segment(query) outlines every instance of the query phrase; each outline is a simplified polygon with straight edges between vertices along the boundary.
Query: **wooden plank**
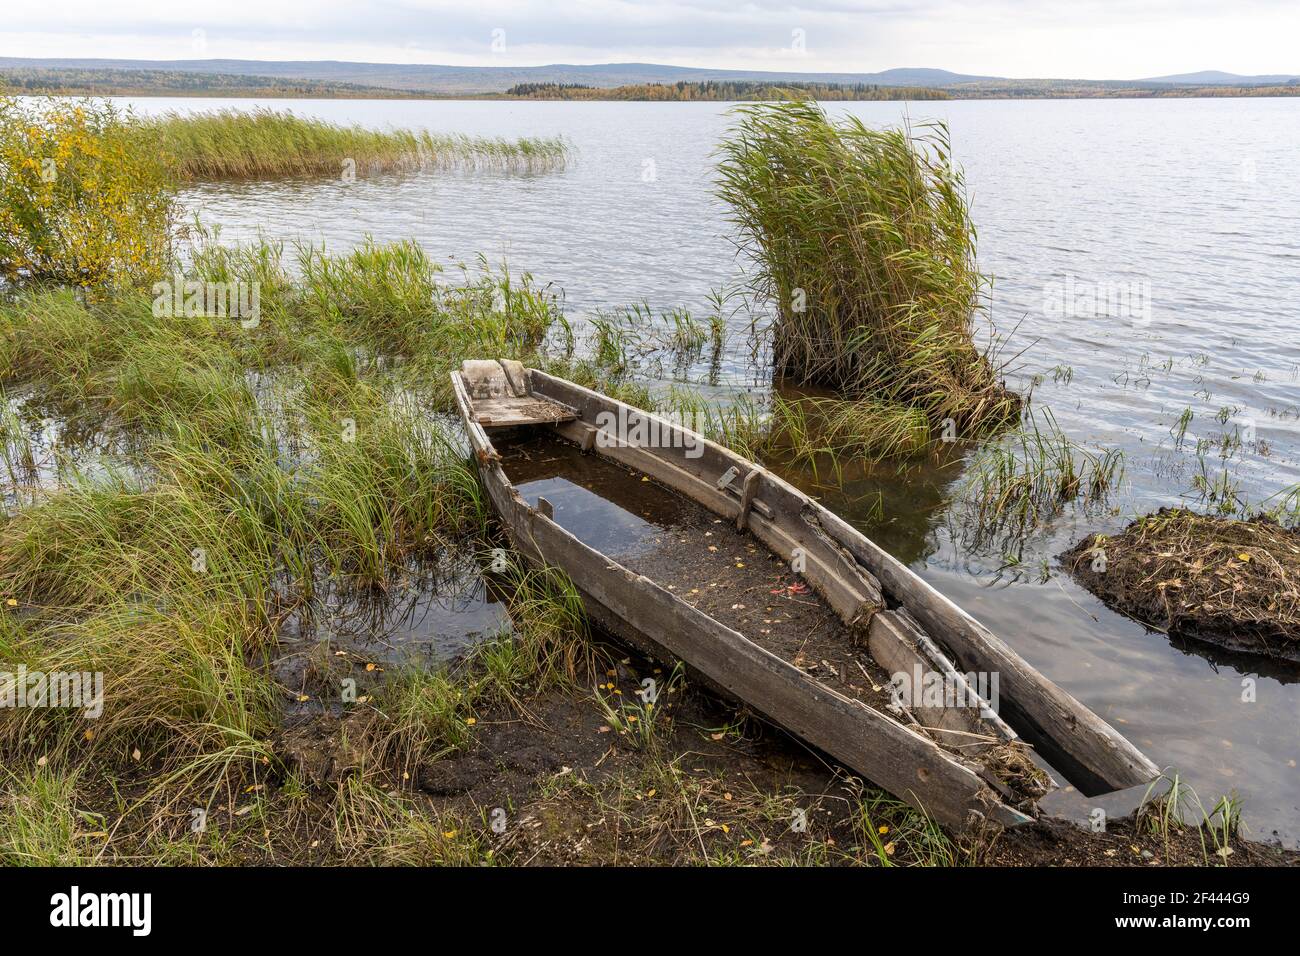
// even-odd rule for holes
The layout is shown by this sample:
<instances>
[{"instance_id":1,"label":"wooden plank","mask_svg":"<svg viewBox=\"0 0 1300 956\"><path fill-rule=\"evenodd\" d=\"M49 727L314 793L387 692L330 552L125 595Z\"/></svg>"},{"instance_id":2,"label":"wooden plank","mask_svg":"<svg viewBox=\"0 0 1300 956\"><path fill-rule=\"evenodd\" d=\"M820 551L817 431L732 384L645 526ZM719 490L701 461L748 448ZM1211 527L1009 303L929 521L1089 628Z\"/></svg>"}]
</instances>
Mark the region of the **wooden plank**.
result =
<instances>
[{"instance_id":1,"label":"wooden plank","mask_svg":"<svg viewBox=\"0 0 1300 956\"><path fill-rule=\"evenodd\" d=\"M738 513L736 519L736 527L739 532L745 530L761 476L761 471L756 468L745 477Z\"/></svg>"},{"instance_id":2,"label":"wooden plank","mask_svg":"<svg viewBox=\"0 0 1300 956\"><path fill-rule=\"evenodd\" d=\"M896 679L905 679L913 686L930 673L936 675L959 697L951 707L946 700L935 706L913 689L909 709L925 728L939 732L939 742L968 754L1017 739L1014 731L997 717L988 703L914 625L904 612L886 611L874 616L870 626L868 646L872 657Z\"/></svg>"},{"instance_id":3,"label":"wooden plank","mask_svg":"<svg viewBox=\"0 0 1300 956\"><path fill-rule=\"evenodd\" d=\"M878 577L886 591L901 603L963 672L999 673L1002 717L1055 768L1087 796L1147 783L1159 775L1159 768L1103 720L1031 666L998 637L896 559L834 515L826 511L822 525Z\"/></svg>"}]
</instances>

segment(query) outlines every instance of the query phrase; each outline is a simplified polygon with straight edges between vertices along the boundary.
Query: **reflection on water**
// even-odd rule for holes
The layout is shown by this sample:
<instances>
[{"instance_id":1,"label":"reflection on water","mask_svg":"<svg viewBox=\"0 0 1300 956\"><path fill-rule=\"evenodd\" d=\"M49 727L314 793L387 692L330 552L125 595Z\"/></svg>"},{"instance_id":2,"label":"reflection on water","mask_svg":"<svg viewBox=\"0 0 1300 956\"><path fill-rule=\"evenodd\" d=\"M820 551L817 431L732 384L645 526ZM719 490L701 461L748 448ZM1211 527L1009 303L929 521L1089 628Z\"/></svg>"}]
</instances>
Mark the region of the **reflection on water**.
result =
<instances>
[{"instance_id":1,"label":"reflection on water","mask_svg":"<svg viewBox=\"0 0 1300 956\"><path fill-rule=\"evenodd\" d=\"M1256 836L1277 833L1300 844L1300 775L1295 727L1300 723L1300 685L1252 672L1253 665L1194 652L1113 613L1059 572L1054 556L1091 531L1114 532L1133 514L1184 501L1203 454L1212 473L1228 466L1243 495L1257 501L1300 480L1300 341L1296 333L1300 277L1300 99L1112 100L830 104L873 123L944 118L970 185L983 269L996 275L991 312L1010 337L1004 354L1020 355L1008 381L1050 409L1071 440L1125 451L1128 481L1107 513L1065 513L1036 532L1013 569L996 549L967 553L945 503L961 466L863 472L833 495L799 473L787 476L815 492L1001 634L1034 664L1121 728L1161 764L1176 766L1208 798L1237 789ZM709 290L730 284L739 274L724 211L712 195L711 152L728 123L725 104L394 101L311 101L292 104L297 113L380 126L394 124L481 135L566 135L577 149L570 168L551 174L449 173L340 182L200 186L185 196L193 211L225 227L224 239L301 237L344 249L370 234L381 240L415 237L436 257L468 261L479 251L558 285L574 318L645 299L655 311L683 306L707 315ZM705 359L691 368L655 370L717 398L767 388L768 373L750 362L748 315L735 316L714 379ZM137 100L141 111L250 105L253 101ZM1252 439L1221 453L1212 448L1234 424L1249 423ZM1141 288L1143 309L1117 308L1114 296L1081 293ZM1254 702L1243 700L1242 680L1258 679ZM1188 434L1177 435L1177 422L1190 409Z\"/></svg>"},{"instance_id":2,"label":"reflection on water","mask_svg":"<svg viewBox=\"0 0 1300 956\"><path fill-rule=\"evenodd\" d=\"M573 446L542 437L512 442L504 441L497 444L507 475L525 500L536 508L539 498L544 498L553 506L555 522L591 547L614 558L631 557L652 546L653 534L674 525L677 517L671 506L672 496L644 493L640 478L620 468L610 467L603 458L579 454Z\"/></svg>"},{"instance_id":3,"label":"reflection on water","mask_svg":"<svg viewBox=\"0 0 1300 956\"><path fill-rule=\"evenodd\" d=\"M474 555L467 551L444 552L435 559L414 564L393 578L383 590L342 587L333 581L323 582L311 600L288 616L280 625L275 670L278 681L293 694L310 687L313 679L332 673L334 657L392 668L436 668L461 656L479 642L510 632L510 619L503 597L491 593Z\"/></svg>"}]
</instances>

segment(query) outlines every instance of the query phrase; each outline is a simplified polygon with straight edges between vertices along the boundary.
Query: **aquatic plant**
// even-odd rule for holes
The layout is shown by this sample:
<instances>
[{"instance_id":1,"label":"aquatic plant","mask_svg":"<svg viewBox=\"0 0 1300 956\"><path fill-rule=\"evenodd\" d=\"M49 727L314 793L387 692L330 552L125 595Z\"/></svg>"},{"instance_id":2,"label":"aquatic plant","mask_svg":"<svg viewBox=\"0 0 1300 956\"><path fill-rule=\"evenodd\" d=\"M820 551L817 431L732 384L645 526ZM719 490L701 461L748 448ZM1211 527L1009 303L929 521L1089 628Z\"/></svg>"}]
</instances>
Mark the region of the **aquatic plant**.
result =
<instances>
[{"instance_id":1,"label":"aquatic plant","mask_svg":"<svg viewBox=\"0 0 1300 956\"><path fill-rule=\"evenodd\" d=\"M968 525L978 539L1010 532L1010 537L1021 541L1025 535L1062 511L1066 503L1078 501L1085 505L1102 502L1125 477L1124 453L1118 449L1092 450L1072 440L1059 428L1049 408L1029 413L1020 429L1003 440L989 442L980 448L956 495L960 508L972 518Z\"/></svg>"},{"instance_id":2,"label":"aquatic plant","mask_svg":"<svg viewBox=\"0 0 1300 956\"><path fill-rule=\"evenodd\" d=\"M262 108L248 111L226 109L192 114L167 113L141 122L141 131L150 135L173 161L177 175L187 181L241 178L277 178L299 176L328 176L348 178L381 172L460 168L539 172L564 167L570 147L559 137L490 138L404 129L375 130L356 125L342 125L281 111Z\"/></svg>"},{"instance_id":3,"label":"aquatic plant","mask_svg":"<svg viewBox=\"0 0 1300 956\"><path fill-rule=\"evenodd\" d=\"M800 102L737 107L738 124L721 146L719 191L738 230L737 247L756 265L752 288L776 308L773 346L776 370L800 383L832 387L846 398L920 409L935 428L950 418L965 438L1013 419L1021 401L1002 386L990 358L976 347L972 328L987 281L975 267L975 233L965 198L962 174L953 166L947 129L936 123L917 136L909 129L871 129L854 117L834 124L815 102Z\"/></svg>"}]
</instances>

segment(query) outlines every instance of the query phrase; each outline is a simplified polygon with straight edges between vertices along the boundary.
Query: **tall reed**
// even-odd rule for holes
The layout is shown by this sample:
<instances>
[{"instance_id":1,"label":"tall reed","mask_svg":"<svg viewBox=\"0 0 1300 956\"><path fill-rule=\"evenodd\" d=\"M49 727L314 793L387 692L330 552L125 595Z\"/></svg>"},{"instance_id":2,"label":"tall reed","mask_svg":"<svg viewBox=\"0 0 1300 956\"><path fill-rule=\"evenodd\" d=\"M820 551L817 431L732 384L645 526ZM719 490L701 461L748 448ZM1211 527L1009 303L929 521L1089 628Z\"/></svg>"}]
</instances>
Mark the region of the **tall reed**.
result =
<instances>
[{"instance_id":1,"label":"tall reed","mask_svg":"<svg viewBox=\"0 0 1300 956\"><path fill-rule=\"evenodd\" d=\"M563 167L568 155L568 145L559 137L488 138L404 129L377 130L297 116L288 111L258 109L250 111L226 110L192 114L167 113L141 122L142 129L154 136L164 154L170 157L180 178L191 181L239 178L264 178L300 176L346 176L380 172L457 168L492 169L515 171L545 171Z\"/></svg>"},{"instance_id":2,"label":"tall reed","mask_svg":"<svg viewBox=\"0 0 1300 956\"><path fill-rule=\"evenodd\" d=\"M909 128L876 130L851 117L834 124L815 102L792 102L738 107L739 123L721 147L719 190L738 229L738 248L755 264L754 289L775 305L774 356L777 370L801 383L830 386L849 398L921 408L933 425L950 418L964 433L1013 420L1021 401L1002 386L991 362L974 342L974 320L987 282L975 264L976 233L966 201L962 173L951 164L948 132L942 124L927 125L919 136Z\"/></svg>"}]
</instances>

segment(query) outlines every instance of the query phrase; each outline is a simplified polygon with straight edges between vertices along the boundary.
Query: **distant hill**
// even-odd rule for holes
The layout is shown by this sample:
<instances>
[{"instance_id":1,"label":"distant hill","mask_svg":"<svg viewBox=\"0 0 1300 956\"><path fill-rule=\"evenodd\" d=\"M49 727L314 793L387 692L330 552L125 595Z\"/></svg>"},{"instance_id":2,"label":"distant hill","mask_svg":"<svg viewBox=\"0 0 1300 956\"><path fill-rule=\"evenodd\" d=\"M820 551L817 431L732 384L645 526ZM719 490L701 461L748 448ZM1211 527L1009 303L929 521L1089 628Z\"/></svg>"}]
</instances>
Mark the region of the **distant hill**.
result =
<instances>
[{"instance_id":1,"label":"distant hill","mask_svg":"<svg viewBox=\"0 0 1300 956\"><path fill-rule=\"evenodd\" d=\"M52 68L10 67L0 64L0 87L20 93L90 96L101 95L271 97L298 98L367 98L420 96L417 92L389 90L379 87L345 83L334 83L287 77L279 78L254 75L188 72L171 70L98 68Z\"/></svg>"},{"instance_id":2,"label":"distant hill","mask_svg":"<svg viewBox=\"0 0 1300 956\"><path fill-rule=\"evenodd\" d=\"M792 71L750 71L694 68L642 63L622 63L589 65L559 64L526 67L502 66L468 67L419 64L392 64L333 61L268 61L221 59L187 60L150 60L0 57L0 68L156 70L208 74L241 75L363 85L427 93L472 93L501 92L523 83L578 84L603 88L658 83L721 81L753 81L771 83L798 81L819 84L860 84L933 87L995 78L931 69L893 69L875 73L803 73Z\"/></svg>"},{"instance_id":3,"label":"distant hill","mask_svg":"<svg viewBox=\"0 0 1300 956\"><path fill-rule=\"evenodd\" d=\"M1267 86L1284 85L1290 83L1300 82L1300 75L1290 74L1260 75L1241 75L1219 71L1208 70L1197 72L1149 78L1136 82L1200 85Z\"/></svg>"},{"instance_id":4,"label":"distant hill","mask_svg":"<svg viewBox=\"0 0 1300 956\"><path fill-rule=\"evenodd\" d=\"M952 98L1211 96L1300 95L1300 77L1291 75L1247 76L1211 71L1135 80L1086 80L981 76L927 68L899 68L870 73L812 73L694 68L649 63L555 64L540 66L460 66L319 61L270 61L230 59L154 60L0 57L0 78L27 90L132 95L330 96L421 97L500 96L517 88L590 88L601 91L682 84L755 84L768 90L794 84L809 89L838 87L936 90ZM672 98L652 89L648 98Z\"/></svg>"}]
</instances>

